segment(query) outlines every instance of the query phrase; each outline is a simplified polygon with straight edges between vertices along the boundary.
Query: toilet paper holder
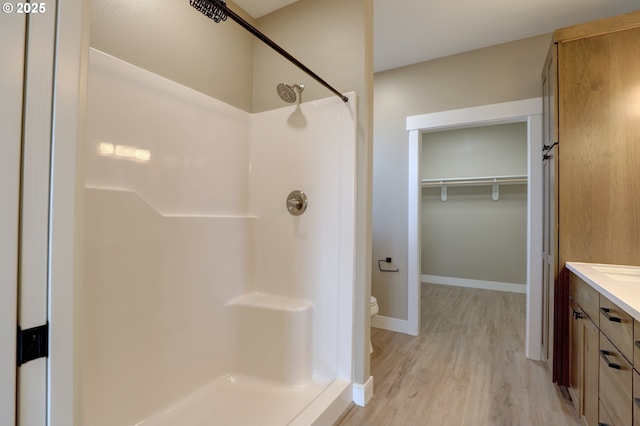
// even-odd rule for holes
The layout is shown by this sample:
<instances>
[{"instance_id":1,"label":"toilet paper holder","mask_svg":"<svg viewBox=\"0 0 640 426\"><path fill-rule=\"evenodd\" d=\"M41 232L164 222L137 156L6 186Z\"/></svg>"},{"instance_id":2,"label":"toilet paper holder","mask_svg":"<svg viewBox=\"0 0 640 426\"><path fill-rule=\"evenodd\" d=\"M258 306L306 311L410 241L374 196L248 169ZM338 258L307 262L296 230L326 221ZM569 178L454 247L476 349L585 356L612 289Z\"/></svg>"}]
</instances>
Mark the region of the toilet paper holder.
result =
<instances>
[{"instance_id":1,"label":"toilet paper holder","mask_svg":"<svg viewBox=\"0 0 640 426\"><path fill-rule=\"evenodd\" d=\"M390 257L386 257L388 258L378 260L378 266L380 271L383 272L398 272L399 270L399 268L393 269L383 269L382 264L384 262L389 265L390 264L392 263L392 258Z\"/></svg>"}]
</instances>

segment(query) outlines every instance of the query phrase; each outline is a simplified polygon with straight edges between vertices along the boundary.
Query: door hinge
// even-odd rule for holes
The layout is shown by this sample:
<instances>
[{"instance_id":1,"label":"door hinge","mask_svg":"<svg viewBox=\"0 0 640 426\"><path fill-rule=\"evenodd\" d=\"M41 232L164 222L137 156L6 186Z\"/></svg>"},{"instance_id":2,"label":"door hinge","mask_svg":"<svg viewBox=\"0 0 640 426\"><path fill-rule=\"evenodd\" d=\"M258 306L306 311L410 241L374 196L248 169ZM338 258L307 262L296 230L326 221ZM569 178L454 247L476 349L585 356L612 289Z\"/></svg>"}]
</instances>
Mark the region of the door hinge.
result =
<instances>
[{"instance_id":1,"label":"door hinge","mask_svg":"<svg viewBox=\"0 0 640 426\"><path fill-rule=\"evenodd\" d=\"M17 328L17 363L18 367L32 360L48 356L48 345L49 325L48 324L24 330L23 331L19 325Z\"/></svg>"}]
</instances>

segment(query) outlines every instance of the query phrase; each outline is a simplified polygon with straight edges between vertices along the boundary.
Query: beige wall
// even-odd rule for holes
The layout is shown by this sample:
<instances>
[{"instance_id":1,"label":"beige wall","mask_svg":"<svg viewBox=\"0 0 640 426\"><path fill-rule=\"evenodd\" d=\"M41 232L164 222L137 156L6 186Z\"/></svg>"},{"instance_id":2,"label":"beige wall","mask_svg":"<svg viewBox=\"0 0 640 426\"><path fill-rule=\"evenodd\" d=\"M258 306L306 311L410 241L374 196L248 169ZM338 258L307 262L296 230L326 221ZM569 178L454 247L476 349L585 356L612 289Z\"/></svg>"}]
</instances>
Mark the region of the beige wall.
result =
<instances>
[{"instance_id":1,"label":"beige wall","mask_svg":"<svg viewBox=\"0 0 640 426\"><path fill-rule=\"evenodd\" d=\"M276 95L276 85L281 82L306 84L302 99L306 101L332 96L331 92L230 19L224 22L216 23L185 3L168 0L130 2L122 0L93 0L92 5L91 46L97 49L249 112L260 112L288 105ZM369 53L364 43L373 43L367 37L367 30L372 31L372 22L367 22L365 7L372 0L326 0L322 2L303 0L255 20L230 0L226 5L232 9L308 67L340 92L356 91L365 103L373 90L368 85L366 74L372 74L372 58L367 64Z\"/></svg>"},{"instance_id":2,"label":"beige wall","mask_svg":"<svg viewBox=\"0 0 640 426\"><path fill-rule=\"evenodd\" d=\"M224 22L216 23L189 5L188 1L162 0L151 1L107 0L92 0L91 46L97 49L246 111L251 113L253 94L252 82L253 66L253 36L230 19ZM254 23L251 17L229 0L226 5L248 21Z\"/></svg>"},{"instance_id":3,"label":"beige wall","mask_svg":"<svg viewBox=\"0 0 640 426\"><path fill-rule=\"evenodd\" d=\"M365 7L368 1L362 0L302 0L259 19L258 24L261 30L274 41L340 92L356 91L364 102L369 92L366 75L373 72L368 68L366 47L367 25ZM254 80L254 113L281 107L288 105L277 96L276 87L278 83L303 83L305 87L302 97L303 102L333 96L333 93L256 38L255 43Z\"/></svg>"},{"instance_id":4,"label":"beige wall","mask_svg":"<svg viewBox=\"0 0 640 426\"><path fill-rule=\"evenodd\" d=\"M537 97L541 96L540 75L552 34L546 34L379 73L374 77L374 100L373 217L373 260L391 256L401 272L395 273L380 273L375 269L372 273L372 294L378 298L381 315L401 319L407 319L407 247L408 243L407 226L407 171L408 163L406 121L407 116L454 109Z\"/></svg>"}]
</instances>

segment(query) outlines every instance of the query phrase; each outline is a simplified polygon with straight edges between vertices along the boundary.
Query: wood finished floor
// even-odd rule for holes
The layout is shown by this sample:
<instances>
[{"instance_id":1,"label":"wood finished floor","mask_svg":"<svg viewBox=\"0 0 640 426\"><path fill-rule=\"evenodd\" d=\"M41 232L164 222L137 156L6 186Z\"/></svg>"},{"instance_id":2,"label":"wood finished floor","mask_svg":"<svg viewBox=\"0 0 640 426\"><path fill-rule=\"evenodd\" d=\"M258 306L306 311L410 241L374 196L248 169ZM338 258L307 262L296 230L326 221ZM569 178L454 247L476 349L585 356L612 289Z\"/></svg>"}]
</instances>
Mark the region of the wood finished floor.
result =
<instances>
[{"instance_id":1,"label":"wood finished floor","mask_svg":"<svg viewBox=\"0 0 640 426\"><path fill-rule=\"evenodd\" d=\"M371 330L374 349L371 360L371 373L374 378L374 396L366 407L353 406L336 422L336 426L361 425L407 426L437 425L562 426L581 425L571 404L551 381L550 374L543 363L529 360L524 356L525 318L525 294L422 284L422 299L421 334L416 337L375 328Z\"/></svg>"}]
</instances>

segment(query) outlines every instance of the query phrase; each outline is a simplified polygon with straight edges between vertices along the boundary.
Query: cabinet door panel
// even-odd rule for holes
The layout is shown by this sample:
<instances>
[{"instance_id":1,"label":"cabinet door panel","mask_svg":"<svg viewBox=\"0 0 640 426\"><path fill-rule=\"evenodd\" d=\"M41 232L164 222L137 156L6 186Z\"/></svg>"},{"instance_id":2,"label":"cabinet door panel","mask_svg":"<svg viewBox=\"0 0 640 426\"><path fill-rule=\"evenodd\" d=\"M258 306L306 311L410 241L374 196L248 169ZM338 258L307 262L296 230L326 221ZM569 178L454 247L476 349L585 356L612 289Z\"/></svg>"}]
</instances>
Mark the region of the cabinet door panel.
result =
<instances>
[{"instance_id":1,"label":"cabinet door panel","mask_svg":"<svg viewBox=\"0 0 640 426\"><path fill-rule=\"evenodd\" d=\"M599 404L599 417L598 424L602 426L615 426L601 402Z\"/></svg>"},{"instance_id":2,"label":"cabinet door panel","mask_svg":"<svg viewBox=\"0 0 640 426\"><path fill-rule=\"evenodd\" d=\"M595 324L599 326L599 293L592 287L574 274L570 274L570 296L584 311Z\"/></svg>"},{"instance_id":3,"label":"cabinet door panel","mask_svg":"<svg viewBox=\"0 0 640 426\"><path fill-rule=\"evenodd\" d=\"M599 364L600 357L599 354L599 330L591 320L587 318L581 320L583 324L584 328L583 332L584 336L584 354L583 363L584 367L583 374L583 415L588 425L596 425L598 421Z\"/></svg>"},{"instance_id":4,"label":"cabinet door panel","mask_svg":"<svg viewBox=\"0 0 640 426\"><path fill-rule=\"evenodd\" d=\"M604 296L600 294L600 329L621 352L624 357L629 361L633 361L633 318L614 303L609 300Z\"/></svg>"},{"instance_id":5,"label":"cabinet door panel","mask_svg":"<svg viewBox=\"0 0 640 426\"><path fill-rule=\"evenodd\" d=\"M640 265L639 239L638 198L628 195L640 193L638 134L640 130L637 96L640 85L640 64L637 53L640 49L640 28L635 28L562 43L558 46L560 113L559 135L560 191L562 197L559 215L560 225L560 264L570 261Z\"/></svg>"},{"instance_id":6,"label":"cabinet door panel","mask_svg":"<svg viewBox=\"0 0 640 426\"><path fill-rule=\"evenodd\" d=\"M583 412L582 385L583 357L583 349L582 345L583 339L583 327L580 318L585 314L575 302L571 301L569 308L569 314L570 318L569 323L569 383L568 390L580 417Z\"/></svg>"},{"instance_id":7,"label":"cabinet door panel","mask_svg":"<svg viewBox=\"0 0 640 426\"><path fill-rule=\"evenodd\" d=\"M633 363L635 369L640 369L640 322L634 319L634 324L633 328L634 332L634 337L633 354L634 352ZM639 421L640 423L640 418Z\"/></svg>"},{"instance_id":8,"label":"cabinet door panel","mask_svg":"<svg viewBox=\"0 0 640 426\"><path fill-rule=\"evenodd\" d=\"M633 405L633 414L634 426L640 426L640 376L637 371L634 370L633 375L633 396L634 400Z\"/></svg>"}]
</instances>

